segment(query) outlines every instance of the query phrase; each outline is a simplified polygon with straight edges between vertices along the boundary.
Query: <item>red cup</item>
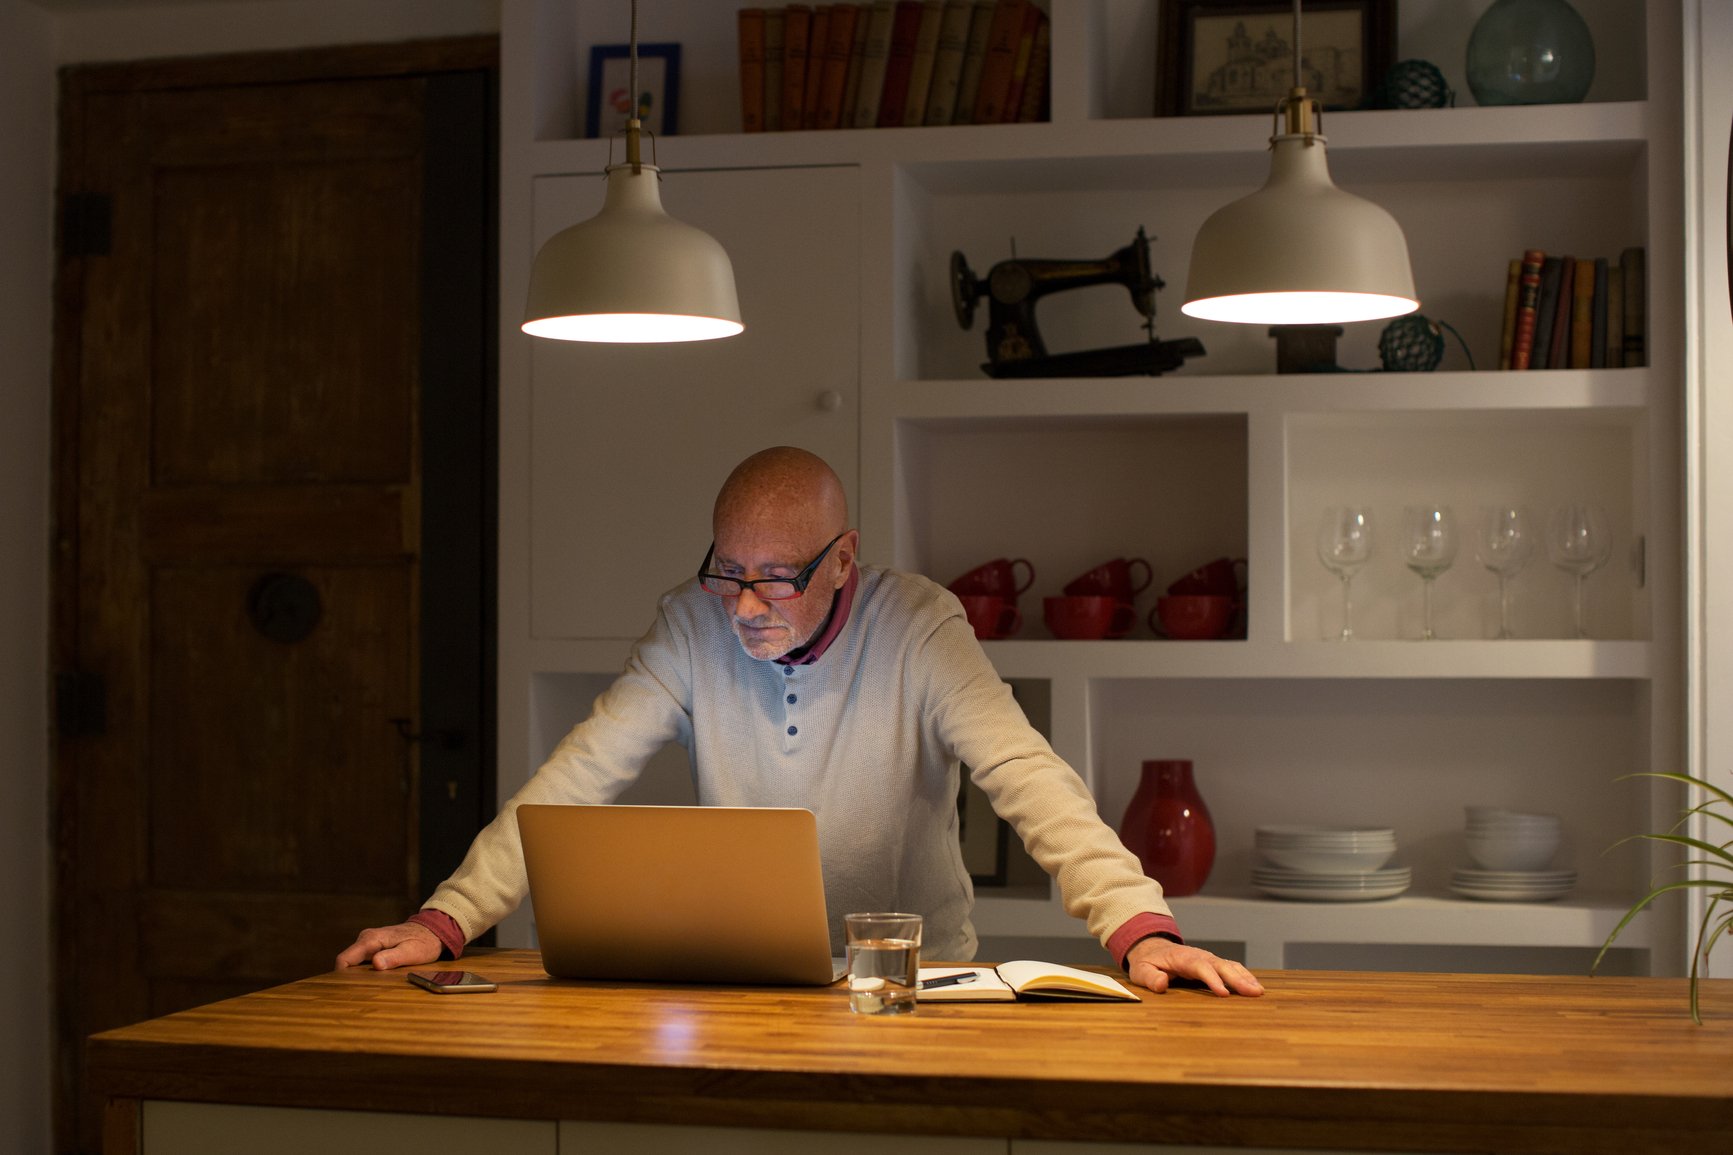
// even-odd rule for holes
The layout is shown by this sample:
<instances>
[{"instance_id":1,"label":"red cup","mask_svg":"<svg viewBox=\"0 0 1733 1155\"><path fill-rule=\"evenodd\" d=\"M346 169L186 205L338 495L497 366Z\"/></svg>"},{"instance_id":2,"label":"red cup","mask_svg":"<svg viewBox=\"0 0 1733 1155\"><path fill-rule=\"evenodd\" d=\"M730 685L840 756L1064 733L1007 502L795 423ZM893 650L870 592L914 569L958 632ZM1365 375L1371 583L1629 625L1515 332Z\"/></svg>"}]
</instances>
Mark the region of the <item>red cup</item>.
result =
<instances>
[{"instance_id":1,"label":"red cup","mask_svg":"<svg viewBox=\"0 0 1733 1155\"><path fill-rule=\"evenodd\" d=\"M1224 596L1232 598L1245 588L1247 563L1245 558L1236 559L1224 557L1208 562L1168 585L1167 594L1177 596Z\"/></svg>"},{"instance_id":2,"label":"red cup","mask_svg":"<svg viewBox=\"0 0 1733 1155\"><path fill-rule=\"evenodd\" d=\"M978 566L950 583L948 588L957 595L983 595L1014 599L1034 584L1035 572L1031 562L1022 558L1011 559L997 558ZM1016 570L1018 566L1024 567L1027 576L1020 584L1017 580Z\"/></svg>"},{"instance_id":3,"label":"red cup","mask_svg":"<svg viewBox=\"0 0 1733 1155\"><path fill-rule=\"evenodd\" d=\"M958 595L966 616L978 639L989 640L1012 636L1020 629L1023 618L1014 600L989 595Z\"/></svg>"},{"instance_id":4,"label":"red cup","mask_svg":"<svg viewBox=\"0 0 1733 1155\"><path fill-rule=\"evenodd\" d=\"M1075 596L1107 596L1130 602L1151 584L1154 572L1146 559L1121 557L1109 560L1074 579L1063 587L1063 594ZM1140 566L1141 581L1134 580Z\"/></svg>"},{"instance_id":5,"label":"red cup","mask_svg":"<svg viewBox=\"0 0 1733 1155\"><path fill-rule=\"evenodd\" d=\"M1171 638L1183 640L1203 640L1220 638L1225 635L1233 620L1236 604L1234 597L1214 595L1170 595L1158 598L1149 618L1150 627L1155 632Z\"/></svg>"},{"instance_id":6,"label":"red cup","mask_svg":"<svg viewBox=\"0 0 1733 1155\"><path fill-rule=\"evenodd\" d=\"M1083 639L1121 638L1127 635L1135 624L1135 610L1130 602L1106 596L1066 596L1044 597L1044 620L1055 637L1074 640Z\"/></svg>"}]
</instances>

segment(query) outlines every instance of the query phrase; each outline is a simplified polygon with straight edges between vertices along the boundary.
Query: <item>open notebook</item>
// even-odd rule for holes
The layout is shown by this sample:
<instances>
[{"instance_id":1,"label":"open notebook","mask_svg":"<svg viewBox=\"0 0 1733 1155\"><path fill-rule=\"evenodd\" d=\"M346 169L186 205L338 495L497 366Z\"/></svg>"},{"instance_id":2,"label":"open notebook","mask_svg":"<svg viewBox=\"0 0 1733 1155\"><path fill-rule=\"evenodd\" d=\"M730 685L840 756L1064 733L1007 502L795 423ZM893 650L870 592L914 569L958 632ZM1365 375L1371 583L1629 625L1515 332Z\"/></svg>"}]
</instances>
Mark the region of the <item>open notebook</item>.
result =
<instances>
[{"instance_id":1,"label":"open notebook","mask_svg":"<svg viewBox=\"0 0 1733 1155\"><path fill-rule=\"evenodd\" d=\"M544 969L553 977L707 983L826 985L846 972L831 952L815 817L805 809L662 806L524 804L516 810Z\"/></svg>"},{"instance_id":2,"label":"open notebook","mask_svg":"<svg viewBox=\"0 0 1733 1155\"><path fill-rule=\"evenodd\" d=\"M1046 962L1020 960L999 964L995 967L946 967L920 968L920 983L963 976L967 981L918 989L917 996L920 1001L963 1001L974 1002L1061 999L1066 1000L1140 1002L1139 997L1124 984L1112 977L1095 972Z\"/></svg>"}]
</instances>

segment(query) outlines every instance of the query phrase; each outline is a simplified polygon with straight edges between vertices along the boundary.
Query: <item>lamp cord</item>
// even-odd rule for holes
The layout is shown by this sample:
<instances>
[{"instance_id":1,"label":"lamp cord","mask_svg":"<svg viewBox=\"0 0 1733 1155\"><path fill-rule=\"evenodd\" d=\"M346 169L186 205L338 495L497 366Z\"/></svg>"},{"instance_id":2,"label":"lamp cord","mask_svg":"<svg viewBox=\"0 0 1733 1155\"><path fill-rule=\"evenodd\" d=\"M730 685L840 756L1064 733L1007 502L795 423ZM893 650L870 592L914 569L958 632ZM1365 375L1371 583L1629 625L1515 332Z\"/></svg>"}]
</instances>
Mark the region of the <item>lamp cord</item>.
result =
<instances>
[{"instance_id":1,"label":"lamp cord","mask_svg":"<svg viewBox=\"0 0 1733 1155\"><path fill-rule=\"evenodd\" d=\"M1301 36L1301 0L1294 0L1293 31L1293 62L1292 77L1290 87L1297 87L1301 85L1301 69L1302 59Z\"/></svg>"},{"instance_id":2,"label":"lamp cord","mask_svg":"<svg viewBox=\"0 0 1733 1155\"><path fill-rule=\"evenodd\" d=\"M631 103L630 119L638 119L639 100L637 44L638 40L637 19L637 0L631 0L631 19L629 43L629 99Z\"/></svg>"}]
</instances>

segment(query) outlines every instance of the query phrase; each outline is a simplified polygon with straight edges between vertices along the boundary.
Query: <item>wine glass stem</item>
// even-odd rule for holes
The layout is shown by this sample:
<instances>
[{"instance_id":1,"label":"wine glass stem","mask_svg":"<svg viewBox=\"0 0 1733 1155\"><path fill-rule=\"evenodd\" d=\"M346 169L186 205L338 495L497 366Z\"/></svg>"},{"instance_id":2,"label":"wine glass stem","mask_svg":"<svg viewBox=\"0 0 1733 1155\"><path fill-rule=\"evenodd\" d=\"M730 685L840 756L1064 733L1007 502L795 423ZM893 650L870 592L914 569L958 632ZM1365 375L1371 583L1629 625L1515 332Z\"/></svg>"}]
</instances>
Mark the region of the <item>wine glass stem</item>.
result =
<instances>
[{"instance_id":1,"label":"wine glass stem","mask_svg":"<svg viewBox=\"0 0 1733 1155\"><path fill-rule=\"evenodd\" d=\"M1514 636L1510 630L1508 622L1509 606L1507 592L1507 578L1501 571L1498 576L1499 622L1498 639L1509 639Z\"/></svg>"},{"instance_id":2,"label":"wine glass stem","mask_svg":"<svg viewBox=\"0 0 1733 1155\"><path fill-rule=\"evenodd\" d=\"M1422 640L1433 640L1435 636L1432 627L1432 579L1423 577L1423 627Z\"/></svg>"},{"instance_id":3,"label":"wine glass stem","mask_svg":"<svg viewBox=\"0 0 1733 1155\"><path fill-rule=\"evenodd\" d=\"M1350 589L1352 574L1346 572L1341 575L1342 595L1342 629L1340 640L1351 640L1353 636L1352 626Z\"/></svg>"},{"instance_id":4,"label":"wine glass stem","mask_svg":"<svg viewBox=\"0 0 1733 1155\"><path fill-rule=\"evenodd\" d=\"M1588 637L1584 621L1584 587L1586 575L1580 573L1576 575L1574 591L1574 604L1575 636L1580 639Z\"/></svg>"}]
</instances>

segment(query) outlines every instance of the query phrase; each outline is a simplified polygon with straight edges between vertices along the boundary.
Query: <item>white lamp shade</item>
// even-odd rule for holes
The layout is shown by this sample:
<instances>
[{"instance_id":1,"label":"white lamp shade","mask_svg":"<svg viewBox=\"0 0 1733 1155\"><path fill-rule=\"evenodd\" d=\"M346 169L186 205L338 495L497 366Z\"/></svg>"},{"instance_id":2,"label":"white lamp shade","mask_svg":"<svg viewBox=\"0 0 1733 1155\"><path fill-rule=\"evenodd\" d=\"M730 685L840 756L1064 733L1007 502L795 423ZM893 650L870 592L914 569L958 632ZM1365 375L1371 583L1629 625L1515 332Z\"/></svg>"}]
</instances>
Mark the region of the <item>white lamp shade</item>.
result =
<instances>
[{"instance_id":1,"label":"white lamp shade","mask_svg":"<svg viewBox=\"0 0 1733 1155\"><path fill-rule=\"evenodd\" d=\"M1183 313L1200 319L1269 325L1331 324L1378 319L1410 313L1419 308L1404 236L1395 219L1381 207L1336 188L1329 176L1323 138L1295 134L1274 137L1270 176L1263 188L1218 210L1204 223L1193 246Z\"/></svg>"},{"instance_id":2,"label":"white lamp shade","mask_svg":"<svg viewBox=\"0 0 1733 1155\"><path fill-rule=\"evenodd\" d=\"M523 331L534 336L565 340L625 343L705 340L731 336L743 330L731 262L721 244L701 230L672 219L662 208L655 165L609 167L605 203L599 215L559 232L542 246L532 268Z\"/></svg>"}]
</instances>

